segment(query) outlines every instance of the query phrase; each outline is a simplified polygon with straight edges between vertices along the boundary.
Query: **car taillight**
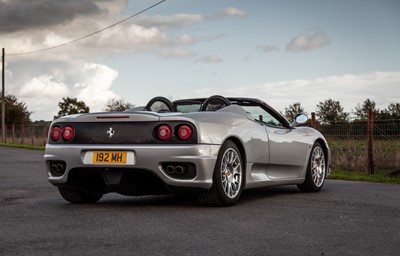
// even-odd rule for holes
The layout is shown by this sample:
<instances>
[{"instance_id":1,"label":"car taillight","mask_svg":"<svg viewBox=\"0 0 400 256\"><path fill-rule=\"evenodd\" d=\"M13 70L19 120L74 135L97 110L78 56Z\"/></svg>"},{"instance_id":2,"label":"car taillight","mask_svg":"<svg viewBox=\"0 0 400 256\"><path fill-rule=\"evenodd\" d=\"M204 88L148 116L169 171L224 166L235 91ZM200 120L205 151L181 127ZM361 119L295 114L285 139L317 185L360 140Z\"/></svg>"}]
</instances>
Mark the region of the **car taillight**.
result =
<instances>
[{"instance_id":1,"label":"car taillight","mask_svg":"<svg viewBox=\"0 0 400 256\"><path fill-rule=\"evenodd\" d=\"M188 140L192 135L192 129L190 127L186 125L183 125L179 127L178 132L178 137L182 140Z\"/></svg>"},{"instance_id":2,"label":"car taillight","mask_svg":"<svg viewBox=\"0 0 400 256\"><path fill-rule=\"evenodd\" d=\"M72 139L74 135L74 131L73 127L69 126L67 126L62 129L62 138L66 141L68 141Z\"/></svg>"},{"instance_id":3,"label":"car taillight","mask_svg":"<svg viewBox=\"0 0 400 256\"><path fill-rule=\"evenodd\" d=\"M59 126L55 126L51 128L50 135L53 141L58 141L60 139L61 135L61 128Z\"/></svg>"},{"instance_id":4,"label":"car taillight","mask_svg":"<svg viewBox=\"0 0 400 256\"><path fill-rule=\"evenodd\" d=\"M161 125L157 130L157 135L159 139L164 141L169 139L170 138L172 133L171 130L170 126L166 125Z\"/></svg>"}]
</instances>

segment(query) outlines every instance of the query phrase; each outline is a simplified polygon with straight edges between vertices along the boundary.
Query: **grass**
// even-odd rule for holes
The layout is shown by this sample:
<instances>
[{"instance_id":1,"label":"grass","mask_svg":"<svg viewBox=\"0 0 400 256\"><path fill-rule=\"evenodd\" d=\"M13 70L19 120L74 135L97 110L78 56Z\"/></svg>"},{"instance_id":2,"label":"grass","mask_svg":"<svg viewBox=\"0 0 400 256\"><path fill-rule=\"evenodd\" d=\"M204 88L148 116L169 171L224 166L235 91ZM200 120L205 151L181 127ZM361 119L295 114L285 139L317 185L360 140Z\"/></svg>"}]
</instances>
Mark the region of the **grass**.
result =
<instances>
[{"instance_id":1,"label":"grass","mask_svg":"<svg viewBox=\"0 0 400 256\"><path fill-rule=\"evenodd\" d=\"M35 150L43 150L46 148L43 146L34 146L22 144L12 144L8 143L0 142L0 146L9 147L17 148L21 148Z\"/></svg>"},{"instance_id":2,"label":"grass","mask_svg":"<svg viewBox=\"0 0 400 256\"><path fill-rule=\"evenodd\" d=\"M334 169L335 170L331 170L331 175L330 173L329 179L349 180L356 181L362 181L380 183L393 183L400 184L400 175L395 176L391 177L386 173L381 172L377 172L373 175L369 175L368 173L356 171L348 171L344 170Z\"/></svg>"},{"instance_id":3,"label":"grass","mask_svg":"<svg viewBox=\"0 0 400 256\"><path fill-rule=\"evenodd\" d=\"M331 149L331 166L335 169L352 171L357 170L361 172L368 173L368 149L366 140L356 140L348 139L346 140L330 140L329 145ZM400 167L400 140L374 140L373 155L375 168L379 170L392 170Z\"/></svg>"}]
</instances>

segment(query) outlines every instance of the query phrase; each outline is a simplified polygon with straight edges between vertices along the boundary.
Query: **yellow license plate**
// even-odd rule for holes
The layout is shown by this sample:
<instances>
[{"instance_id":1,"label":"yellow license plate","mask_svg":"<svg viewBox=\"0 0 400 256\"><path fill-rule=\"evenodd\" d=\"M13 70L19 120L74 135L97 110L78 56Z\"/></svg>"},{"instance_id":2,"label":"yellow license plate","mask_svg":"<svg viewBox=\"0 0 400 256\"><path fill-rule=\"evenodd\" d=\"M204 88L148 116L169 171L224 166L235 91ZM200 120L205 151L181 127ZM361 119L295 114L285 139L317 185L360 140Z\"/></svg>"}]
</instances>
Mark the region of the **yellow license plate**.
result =
<instances>
[{"instance_id":1,"label":"yellow license plate","mask_svg":"<svg viewBox=\"0 0 400 256\"><path fill-rule=\"evenodd\" d=\"M96 164L126 164L127 154L126 152L116 151L94 151L93 154L93 163Z\"/></svg>"}]
</instances>

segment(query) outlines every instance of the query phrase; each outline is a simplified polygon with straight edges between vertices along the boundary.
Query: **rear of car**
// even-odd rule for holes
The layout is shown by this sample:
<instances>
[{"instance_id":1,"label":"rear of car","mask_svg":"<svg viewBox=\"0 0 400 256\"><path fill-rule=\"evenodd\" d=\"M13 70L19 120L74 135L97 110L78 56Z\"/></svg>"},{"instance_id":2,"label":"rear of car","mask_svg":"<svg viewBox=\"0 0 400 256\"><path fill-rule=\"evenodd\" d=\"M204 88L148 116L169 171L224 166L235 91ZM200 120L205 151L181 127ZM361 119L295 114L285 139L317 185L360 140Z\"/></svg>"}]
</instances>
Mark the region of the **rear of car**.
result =
<instances>
[{"instance_id":1,"label":"rear of car","mask_svg":"<svg viewBox=\"0 0 400 256\"><path fill-rule=\"evenodd\" d=\"M57 186L61 194L68 202L90 202L109 192L116 192L126 195L137 195L169 193L185 189L209 189L212 184L212 175L220 145L208 144L199 144L198 130L194 121L177 114L146 112L134 113L103 113L69 116L55 120L51 126L45 153L46 168L49 182Z\"/></svg>"}]
</instances>

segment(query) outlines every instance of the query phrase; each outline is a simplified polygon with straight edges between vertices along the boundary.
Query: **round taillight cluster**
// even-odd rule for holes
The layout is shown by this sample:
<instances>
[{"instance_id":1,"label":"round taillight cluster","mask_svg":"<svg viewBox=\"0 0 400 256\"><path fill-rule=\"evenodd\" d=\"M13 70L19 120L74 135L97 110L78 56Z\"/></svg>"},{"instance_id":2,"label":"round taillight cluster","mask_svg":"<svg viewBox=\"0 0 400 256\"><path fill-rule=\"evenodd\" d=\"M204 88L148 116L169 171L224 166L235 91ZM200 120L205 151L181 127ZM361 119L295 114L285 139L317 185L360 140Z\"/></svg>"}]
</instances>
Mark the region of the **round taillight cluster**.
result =
<instances>
[{"instance_id":1,"label":"round taillight cluster","mask_svg":"<svg viewBox=\"0 0 400 256\"><path fill-rule=\"evenodd\" d=\"M179 140L183 140L184 141L189 139L192 137L193 131L191 127L187 125L180 125L182 126L177 126L175 129L175 135ZM157 138L162 141L166 141L171 138L171 137L174 133L173 134L172 129L169 125L165 124L160 126L156 129Z\"/></svg>"},{"instance_id":2,"label":"round taillight cluster","mask_svg":"<svg viewBox=\"0 0 400 256\"><path fill-rule=\"evenodd\" d=\"M74 137L74 130L71 126L67 126L63 128L62 132L62 136L65 141L69 141L70 140Z\"/></svg>"},{"instance_id":3,"label":"round taillight cluster","mask_svg":"<svg viewBox=\"0 0 400 256\"><path fill-rule=\"evenodd\" d=\"M171 136L172 133L171 130L170 126L166 125L161 125L157 130L157 135L160 140L164 141L168 140Z\"/></svg>"},{"instance_id":4,"label":"round taillight cluster","mask_svg":"<svg viewBox=\"0 0 400 256\"><path fill-rule=\"evenodd\" d=\"M50 131L50 136L53 141L57 141L60 140L61 136L64 141L69 141L74 137L75 133L74 128L71 126L66 126L62 129L58 126L53 126Z\"/></svg>"},{"instance_id":5,"label":"round taillight cluster","mask_svg":"<svg viewBox=\"0 0 400 256\"><path fill-rule=\"evenodd\" d=\"M61 128L57 126L53 126L55 127L52 127L50 134L53 141L58 141L60 139L61 135Z\"/></svg>"},{"instance_id":6,"label":"round taillight cluster","mask_svg":"<svg viewBox=\"0 0 400 256\"><path fill-rule=\"evenodd\" d=\"M178 132L178 137L182 140L188 140L192 135L192 129L190 127L186 125L183 125L179 127Z\"/></svg>"}]
</instances>

